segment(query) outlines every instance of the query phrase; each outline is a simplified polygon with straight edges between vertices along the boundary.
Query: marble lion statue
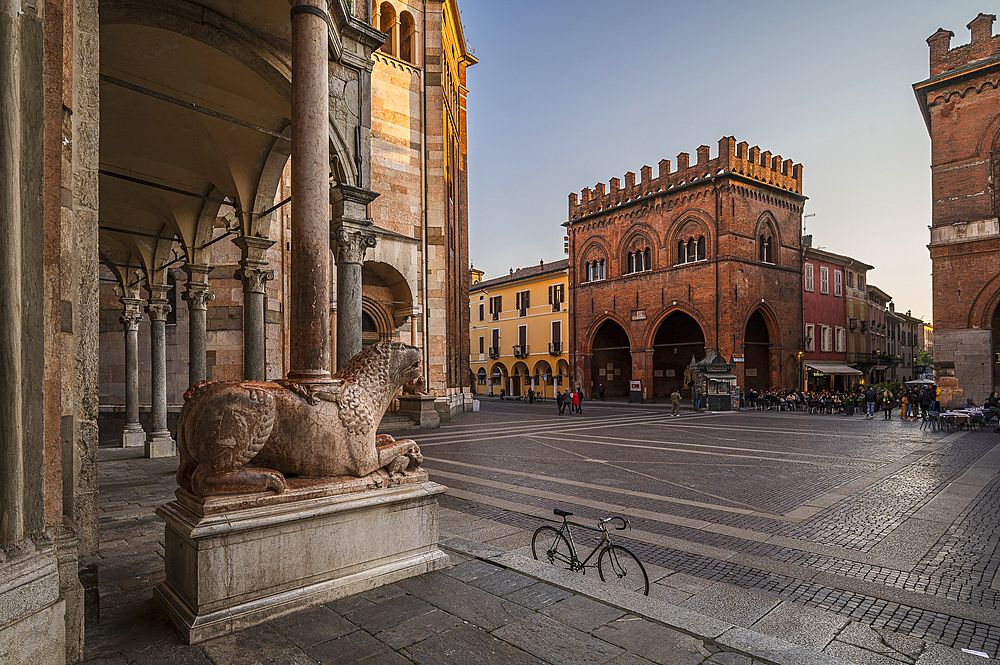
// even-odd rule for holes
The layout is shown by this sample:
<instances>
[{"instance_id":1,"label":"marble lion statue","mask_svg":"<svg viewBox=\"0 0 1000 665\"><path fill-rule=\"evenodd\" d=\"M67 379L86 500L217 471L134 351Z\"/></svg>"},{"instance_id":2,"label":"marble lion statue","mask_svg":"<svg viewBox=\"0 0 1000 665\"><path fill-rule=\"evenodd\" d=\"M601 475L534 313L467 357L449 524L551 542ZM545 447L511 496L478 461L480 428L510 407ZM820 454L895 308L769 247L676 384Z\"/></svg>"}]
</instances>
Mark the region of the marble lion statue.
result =
<instances>
[{"instance_id":1,"label":"marble lion statue","mask_svg":"<svg viewBox=\"0 0 1000 665\"><path fill-rule=\"evenodd\" d=\"M198 496L260 492L270 490L281 494L286 488L286 475L310 478L345 476L363 477L384 468L392 478L423 462L417 443L411 440L396 441L387 434L375 436L378 424L400 387L419 376L420 350L398 342L381 341L365 349L334 375L331 383L300 384L287 380L272 382L236 381L219 382L203 381L191 387L184 395L185 402L179 418L177 440L180 456L177 478L178 486Z\"/></svg>"}]
</instances>

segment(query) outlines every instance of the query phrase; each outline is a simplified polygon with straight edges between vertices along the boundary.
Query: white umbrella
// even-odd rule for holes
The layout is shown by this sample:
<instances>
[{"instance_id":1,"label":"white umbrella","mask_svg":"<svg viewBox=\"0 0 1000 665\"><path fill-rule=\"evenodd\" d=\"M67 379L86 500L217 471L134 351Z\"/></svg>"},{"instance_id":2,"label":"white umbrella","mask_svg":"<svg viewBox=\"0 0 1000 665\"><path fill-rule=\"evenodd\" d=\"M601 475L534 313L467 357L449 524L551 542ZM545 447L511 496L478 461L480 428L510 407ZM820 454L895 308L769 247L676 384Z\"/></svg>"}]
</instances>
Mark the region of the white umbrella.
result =
<instances>
[{"instance_id":1,"label":"white umbrella","mask_svg":"<svg viewBox=\"0 0 1000 665\"><path fill-rule=\"evenodd\" d=\"M933 385L935 381L928 379L915 379L917 380L912 380L905 383L905 385L911 386L916 385Z\"/></svg>"}]
</instances>

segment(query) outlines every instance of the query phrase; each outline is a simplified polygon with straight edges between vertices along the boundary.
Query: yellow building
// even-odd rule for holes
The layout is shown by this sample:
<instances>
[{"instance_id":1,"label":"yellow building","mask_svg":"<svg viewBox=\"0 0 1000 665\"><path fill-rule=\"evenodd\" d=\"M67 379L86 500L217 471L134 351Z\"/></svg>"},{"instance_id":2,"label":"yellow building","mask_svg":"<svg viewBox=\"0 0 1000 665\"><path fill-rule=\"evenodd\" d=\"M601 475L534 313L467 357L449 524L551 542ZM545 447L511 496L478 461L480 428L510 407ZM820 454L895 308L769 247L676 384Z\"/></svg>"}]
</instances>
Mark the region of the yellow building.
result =
<instances>
[{"instance_id":1,"label":"yellow building","mask_svg":"<svg viewBox=\"0 0 1000 665\"><path fill-rule=\"evenodd\" d=\"M566 342L568 338L568 312L567 308L568 258L552 263L518 269L507 276L481 281L482 271L471 270L470 303L471 316L470 333L470 365L475 391L479 394L507 395L512 397L527 396L529 390L534 389L539 396L554 398L556 388L564 390L569 386L569 369Z\"/></svg>"}]
</instances>

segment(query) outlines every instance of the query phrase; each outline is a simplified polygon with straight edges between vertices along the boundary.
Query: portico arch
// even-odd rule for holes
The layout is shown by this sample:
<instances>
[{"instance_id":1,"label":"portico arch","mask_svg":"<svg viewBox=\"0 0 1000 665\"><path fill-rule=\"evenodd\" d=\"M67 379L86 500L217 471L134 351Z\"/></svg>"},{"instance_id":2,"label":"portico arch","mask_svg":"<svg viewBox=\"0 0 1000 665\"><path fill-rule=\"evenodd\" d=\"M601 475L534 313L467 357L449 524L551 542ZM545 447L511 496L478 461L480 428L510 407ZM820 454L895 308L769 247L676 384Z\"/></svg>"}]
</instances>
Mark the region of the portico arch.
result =
<instances>
[{"instance_id":1,"label":"portico arch","mask_svg":"<svg viewBox=\"0 0 1000 665\"><path fill-rule=\"evenodd\" d=\"M653 348L653 358L652 395L657 396L665 396L676 390L682 390L685 369L689 366L692 357L700 361L705 355L705 335L699 323L689 314L683 311L675 310L667 315L657 328L652 344Z\"/></svg>"},{"instance_id":2,"label":"portico arch","mask_svg":"<svg viewBox=\"0 0 1000 665\"><path fill-rule=\"evenodd\" d=\"M596 391L597 387L603 383L605 388L605 394L610 397L629 395L629 381L632 375L631 343L627 332L619 323L611 319L606 319L595 331L590 345L592 354L591 367L591 384L588 388L592 391Z\"/></svg>"},{"instance_id":3,"label":"portico arch","mask_svg":"<svg viewBox=\"0 0 1000 665\"><path fill-rule=\"evenodd\" d=\"M764 313L758 308L751 315L747 321L744 331L744 390L767 390L771 388L771 363L772 336Z\"/></svg>"}]
</instances>

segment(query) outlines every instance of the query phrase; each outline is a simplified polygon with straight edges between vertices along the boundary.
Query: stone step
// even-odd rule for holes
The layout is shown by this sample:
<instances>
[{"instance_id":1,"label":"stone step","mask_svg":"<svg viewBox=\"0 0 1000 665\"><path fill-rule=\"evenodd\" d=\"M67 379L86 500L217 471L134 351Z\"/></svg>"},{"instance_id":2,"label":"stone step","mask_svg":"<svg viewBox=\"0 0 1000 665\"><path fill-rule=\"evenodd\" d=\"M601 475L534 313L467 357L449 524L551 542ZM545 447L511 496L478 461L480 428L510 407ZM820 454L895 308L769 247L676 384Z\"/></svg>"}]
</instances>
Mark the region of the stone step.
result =
<instances>
[{"instance_id":1,"label":"stone step","mask_svg":"<svg viewBox=\"0 0 1000 665\"><path fill-rule=\"evenodd\" d=\"M411 419L402 415L395 413L386 413L381 421L377 430L378 433L390 433L398 431L417 429L418 427Z\"/></svg>"}]
</instances>

